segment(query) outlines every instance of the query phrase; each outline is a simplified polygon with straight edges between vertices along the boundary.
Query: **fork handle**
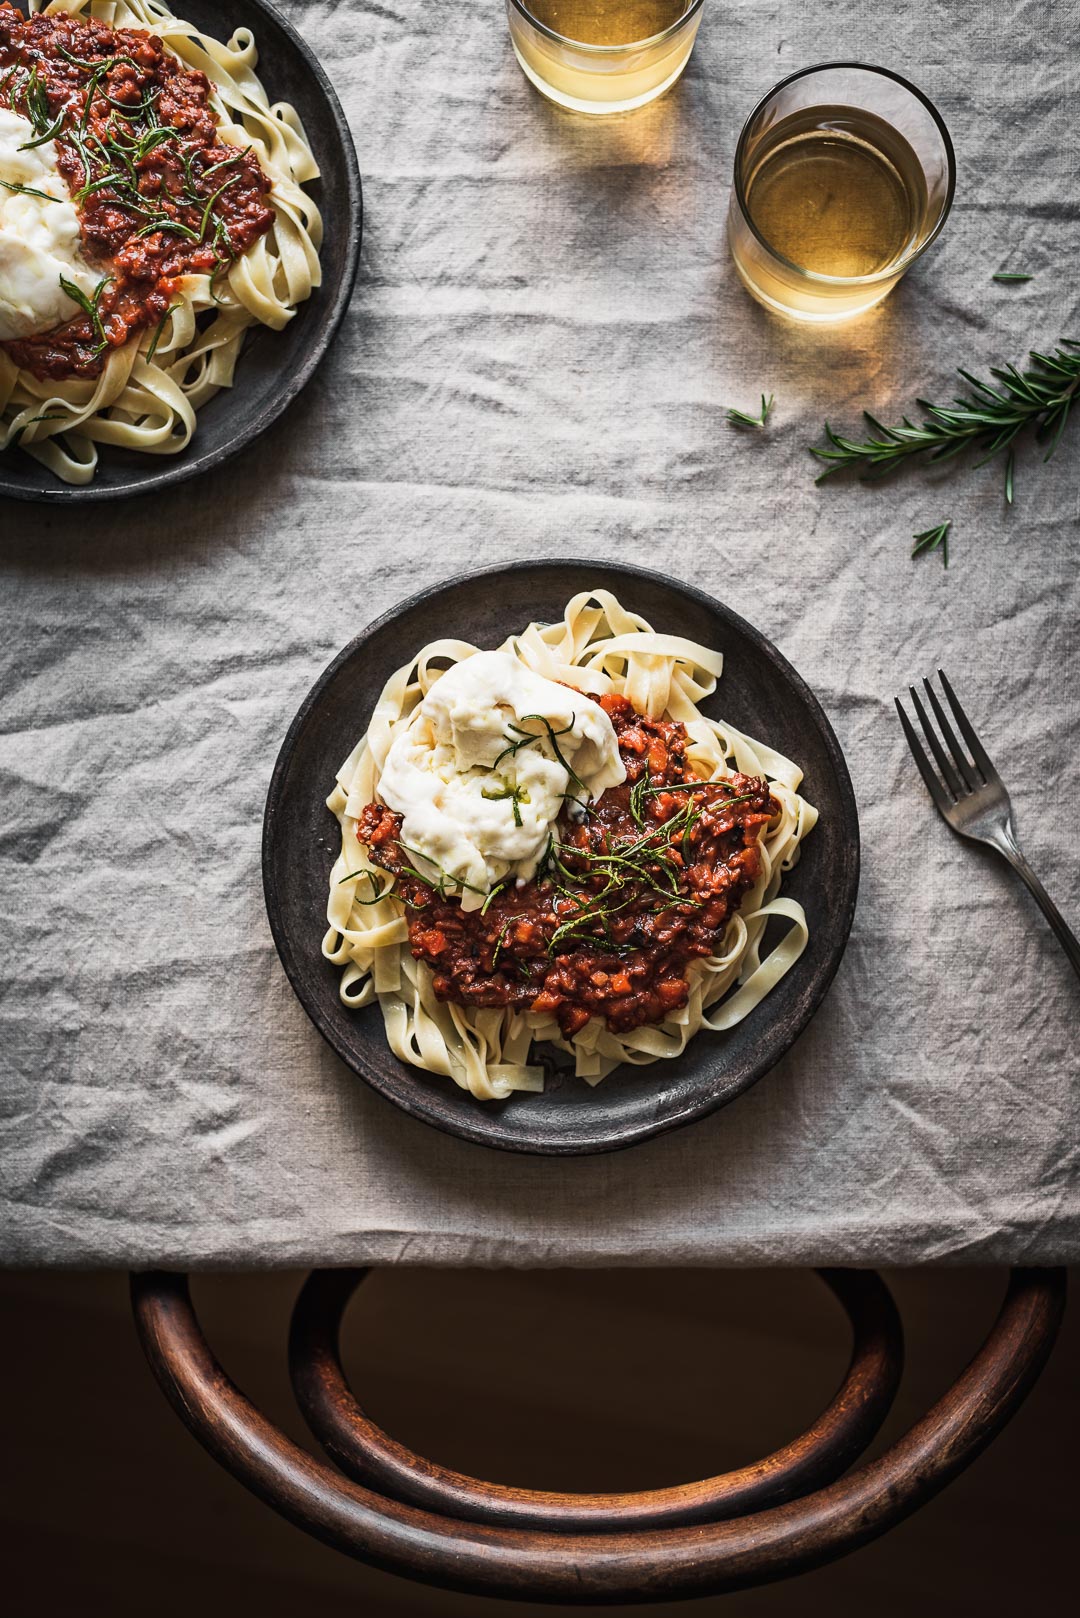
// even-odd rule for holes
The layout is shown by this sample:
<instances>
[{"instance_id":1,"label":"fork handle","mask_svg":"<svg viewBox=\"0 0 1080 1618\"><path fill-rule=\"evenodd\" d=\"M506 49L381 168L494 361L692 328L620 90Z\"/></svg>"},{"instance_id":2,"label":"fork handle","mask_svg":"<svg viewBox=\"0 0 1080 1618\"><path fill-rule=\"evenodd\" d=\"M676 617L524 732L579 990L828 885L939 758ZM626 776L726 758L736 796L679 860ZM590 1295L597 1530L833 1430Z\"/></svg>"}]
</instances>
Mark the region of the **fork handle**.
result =
<instances>
[{"instance_id":1,"label":"fork handle","mask_svg":"<svg viewBox=\"0 0 1080 1618\"><path fill-rule=\"evenodd\" d=\"M1075 972L1080 976L1080 942L1069 927L1024 856L1011 833L1011 828L1003 828L999 835L992 838L993 844L1021 877L1039 905L1060 943Z\"/></svg>"}]
</instances>

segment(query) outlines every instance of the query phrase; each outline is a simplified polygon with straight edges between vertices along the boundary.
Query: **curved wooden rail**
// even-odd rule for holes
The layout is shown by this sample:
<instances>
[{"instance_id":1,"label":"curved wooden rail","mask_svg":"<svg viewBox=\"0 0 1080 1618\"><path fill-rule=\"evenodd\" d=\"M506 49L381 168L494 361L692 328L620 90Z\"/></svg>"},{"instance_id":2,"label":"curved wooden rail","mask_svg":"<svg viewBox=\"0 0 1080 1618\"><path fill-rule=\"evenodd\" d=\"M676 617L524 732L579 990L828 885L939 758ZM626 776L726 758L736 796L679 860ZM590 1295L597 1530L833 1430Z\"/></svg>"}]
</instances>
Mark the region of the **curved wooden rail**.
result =
<instances>
[{"instance_id":1,"label":"curved wooden rail","mask_svg":"<svg viewBox=\"0 0 1080 1618\"><path fill-rule=\"evenodd\" d=\"M729 1591L798 1573L845 1554L886 1531L932 1497L973 1460L1013 1415L1034 1383L1053 1345L1065 1301L1063 1270L1017 1270L990 1335L955 1384L907 1434L877 1459L814 1493L736 1520L616 1533L564 1533L455 1520L387 1498L341 1476L302 1450L263 1417L227 1377L210 1352L193 1312L185 1277L158 1272L132 1277L133 1304L143 1346L166 1395L202 1444L236 1477L286 1518L336 1548L402 1576L475 1593L570 1603L638 1602Z\"/></svg>"},{"instance_id":2,"label":"curved wooden rail","mask_svg":"<svg viewBox=\"0 0 1080 1618\"><path fill-rule=\"evenodd\" d=\"M348 1386L338 1353L339 1328L345 1307L366 1270L313 1271L301 1292L294 1311L289 1346L290 1372L297 1401L316 1437L341 1471L375 1491L454 1518L563 1532L619 1532L722 1520L782 1502L839 1477L869 1445L891 1408L903 1367L902 1327L889 1291L875 1272L834 1270L818 1272L848 1314L853 1334L852 1357L840 1386L827 1408L809 1430L765 1459L733 1472L663 1490L604 1494L569 1494L501 1486L446 1469L396 1443L365 1415Z\"/></svg>"}]
</instances>

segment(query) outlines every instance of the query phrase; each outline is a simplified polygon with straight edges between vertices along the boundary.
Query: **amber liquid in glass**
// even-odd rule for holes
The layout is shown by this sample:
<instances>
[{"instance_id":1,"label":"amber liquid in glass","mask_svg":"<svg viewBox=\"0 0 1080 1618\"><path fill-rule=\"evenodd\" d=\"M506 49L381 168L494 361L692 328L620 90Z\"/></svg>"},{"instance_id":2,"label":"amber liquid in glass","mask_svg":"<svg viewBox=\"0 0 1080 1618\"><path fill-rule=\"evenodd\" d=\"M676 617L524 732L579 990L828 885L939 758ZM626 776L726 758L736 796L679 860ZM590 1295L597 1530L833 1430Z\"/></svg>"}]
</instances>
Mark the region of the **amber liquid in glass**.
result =
<instances>
[{"instance_id":1,"label":"amber liquid in glass","mask_svg":"<svg viewBox=\"0 0 1080 1618\"><path fill-rule=\"evenodd\" d=\"M851 107L816 107L781 120L766 139L747 188L747 209L757 230L775 253L800 269L837 278L875 275L900 260L918 235L928 205L922 165L899 131L874 115Z\"/></svg>"},{"instance_id":2,"label":"amber liquid in glass","mask_svg":"<svg viewBox=\"0 0 1080 1618\"><path fill-rule=\"evenodd\" d=\"M538 90L564 108L594 114L617 113L642 107L676 83L692 51L702 11L690 0L507 0L510 36L520 67Z\"/></svg>"},{"instance_id":3,"label":"amber liquid in glass","mask_svg":"<svg viewBox=\"0 0 1080 1618\"><path fill-rule=\"evenodd\" d=\"M536 20L564 38L583 44L606 46L628 44L649 39L665 30L680 19L689 8L691 0L525 0L526 8Z\"/></svg>"}]
</instances>

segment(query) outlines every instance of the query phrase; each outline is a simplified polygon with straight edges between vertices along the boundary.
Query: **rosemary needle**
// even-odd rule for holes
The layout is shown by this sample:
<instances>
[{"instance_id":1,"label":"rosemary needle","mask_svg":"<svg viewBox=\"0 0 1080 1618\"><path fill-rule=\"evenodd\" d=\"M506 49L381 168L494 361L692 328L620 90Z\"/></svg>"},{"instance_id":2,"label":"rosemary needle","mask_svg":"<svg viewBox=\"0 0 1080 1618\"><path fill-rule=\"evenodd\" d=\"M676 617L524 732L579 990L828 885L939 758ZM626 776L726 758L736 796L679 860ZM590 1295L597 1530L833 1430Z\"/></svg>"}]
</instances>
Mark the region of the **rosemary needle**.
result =
<instances>
[{"instance_id":1,"label":"rosemary needle","mask_svg":"<svg viewBox=\"0 0 1080 1618\"><path fill-rule=\"evenodd\" d=\"M1013 283L1026 282L1032 280L1034 277L1032 273L1000 271L994 273L990 279L1000 282Z\"/></svg>"},{"instance_id":2,"label":"rosemary needle","mask_svg":"<svg viewBox=\"0 0 1080 1618\"><path fill-rule=\"evenodd\" d=\"M734 408L728 408L726 420L733 426L743 427L764 428L774 403L774 395L770 394L767 399L762 393L760 415L754 416Z\"/></svg>"},{"instance_id":3,"label":"rosemary needle","mask_svg":"<svg viewBox=\"0 0 1080 1618\"><path fill-rule=\"evenodd\" d=\"M0 180L0 186L10 192L27 195L51 202L58 202L62 199L26 185Z\"/></svg>"},{"instance_id":4,"label":"rosemary needle","mask_svg":"<svg viewBox=\"0 0 1080 1618\"><path fill-rule=\"evenodd\" d=\"M913 558L923 554L929 554L936 550L940 550L944 566L948 568L948 536L951 525L951 519L913 536L915 544L911 554Z\"/></svg>"}]
</instances>

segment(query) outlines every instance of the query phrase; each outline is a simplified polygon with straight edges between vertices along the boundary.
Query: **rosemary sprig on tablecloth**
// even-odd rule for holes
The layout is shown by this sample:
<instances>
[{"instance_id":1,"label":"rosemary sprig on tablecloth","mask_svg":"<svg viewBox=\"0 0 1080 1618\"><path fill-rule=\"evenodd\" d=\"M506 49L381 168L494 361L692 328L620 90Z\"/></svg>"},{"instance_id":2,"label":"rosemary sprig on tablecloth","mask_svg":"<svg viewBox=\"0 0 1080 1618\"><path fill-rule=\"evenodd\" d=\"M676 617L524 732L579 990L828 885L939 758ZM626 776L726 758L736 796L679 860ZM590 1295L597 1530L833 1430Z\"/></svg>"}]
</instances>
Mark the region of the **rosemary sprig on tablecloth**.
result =
<instances>
[{"instance_id":1,"label":"rosemary sprig on tablecloth","mask_svg":"<svg viewBox=\"0 0 1080 1618\"><path fill-rule=\"evenodd\" d=\"M944 567L948 569L948 537L952 520L947 520L939 524L913 536L915 543L911 554L913 558L923 554L927 554L940 549Z\"/></svg>"},{"instance_id":2,"label":"rosemary sprig on tablecloth","mask_svg":"<svg viewBox=\"0 0 1080 1618\"><path fill-rule=\"evenodd\" d=\"M885 476L915 455L926 453L931 462L945 461L973 447L984 451L979 466L1010 447L1020 432L1034 426L1037 441L1048 444L1044 461L1054 454L1080 387L1080 341L1062 338L1052 354L1030 351L1031 368L1022 372L1010 364L989 372L999 386L994 387L961 368L959 372L973 392L968 396L957 397L951 406L938 406L920 398L917 402L926 417L918 426L905 416L900 426L886 427L867 411L863 413L873 432L864 440L846 438L825 424L829 447L811 446L811 454L828 464L816 482L839 472L859 467L871 478ZM1010 452L1006 478L1006 497L1012 496L1012 457Z\"/></svg>"},{"instance_id":3,"label":"rosemary sprig on tablecloth","mask_svg":"<svg viewBox=\"0 0 1080 1618\"><path fill-rule=\"evenodd\" d=\"M770 394L767 398L762 393L760 414L755 416L732 407L728 409L726 419L732 426L741 427L764 428L774 403L774 395Z\"/></svg>"}]
</instances>

